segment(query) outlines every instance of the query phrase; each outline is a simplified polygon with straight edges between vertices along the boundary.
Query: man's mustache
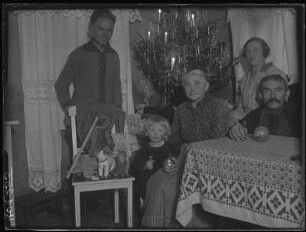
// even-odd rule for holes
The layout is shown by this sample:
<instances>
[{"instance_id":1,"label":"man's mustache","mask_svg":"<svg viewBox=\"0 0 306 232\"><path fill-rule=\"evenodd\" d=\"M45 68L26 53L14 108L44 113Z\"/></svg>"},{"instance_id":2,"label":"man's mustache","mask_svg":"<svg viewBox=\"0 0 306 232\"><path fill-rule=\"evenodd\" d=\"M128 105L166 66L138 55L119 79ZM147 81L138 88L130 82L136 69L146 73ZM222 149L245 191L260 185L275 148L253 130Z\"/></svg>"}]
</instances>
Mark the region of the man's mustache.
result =
<instances>
[{"instance_id":1,"label":"man's mustache","mask_svg":"<svg viewBox=\"0 0 306 232\"><path fill-rule=\"evenodd\" d=\"M275 102L281 104L281 101L277 99L271 99L265 104L267 104Z\"/></svg>"}]
</instances>

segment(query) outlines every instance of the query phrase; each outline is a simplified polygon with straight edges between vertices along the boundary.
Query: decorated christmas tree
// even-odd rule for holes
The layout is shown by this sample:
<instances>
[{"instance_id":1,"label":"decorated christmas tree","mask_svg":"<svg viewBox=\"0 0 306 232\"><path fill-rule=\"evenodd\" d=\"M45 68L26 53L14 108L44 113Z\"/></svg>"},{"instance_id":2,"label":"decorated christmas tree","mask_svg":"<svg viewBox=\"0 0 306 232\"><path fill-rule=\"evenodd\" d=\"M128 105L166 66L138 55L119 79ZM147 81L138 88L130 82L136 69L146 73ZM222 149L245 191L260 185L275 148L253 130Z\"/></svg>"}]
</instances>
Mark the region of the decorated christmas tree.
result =
<instances>
[{"instance_id":1,"label":"decorated christmas tree","mask_svg":"<svg viewBox=\"0 0 306 232\"><path fill-rule=\"evenodd\" d=\"M211 91L221 88L229 82L230 76L226 75L224 70L228 68L230 63L230 49L229 44L221 35L222 20L218 20L213 22L207 22L207 11L204 9L170 9L158 10L158 18L157 22L150 21L150 28L145 36L138 35L141 37L139 42L133 46L133 58L137 61L139 70L141 70L145 77L149 79L154 88L158 89L162 95L162 98L165 104L171 104L172 97L176 90L181 84L181 80L182 74L193 69L198 68L204 71L208 78ZM145 102L147 102L147 96L145 96Z\"/></svg>"}]
</instances>

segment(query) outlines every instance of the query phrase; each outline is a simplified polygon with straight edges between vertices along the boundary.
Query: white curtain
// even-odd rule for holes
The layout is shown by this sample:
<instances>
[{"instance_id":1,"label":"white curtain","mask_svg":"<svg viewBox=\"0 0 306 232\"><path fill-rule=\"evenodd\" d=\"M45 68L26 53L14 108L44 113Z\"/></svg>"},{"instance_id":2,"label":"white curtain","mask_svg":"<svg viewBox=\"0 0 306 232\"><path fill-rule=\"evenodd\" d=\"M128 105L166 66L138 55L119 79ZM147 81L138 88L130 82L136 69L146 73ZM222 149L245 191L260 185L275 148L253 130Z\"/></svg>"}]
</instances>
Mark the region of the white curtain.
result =
<instances>
[{"instance_id":1,"label":"white curtain","mask_svg":"<svg viewBox=\"0 0 306 232\"><path fill-rule=\"evenodd\" d=\"M298 55L296 29L296 14L295 9L291 8L233 8L228 10L228 20L231 26L233 45L233 51L234 57L238 57L241 53L243 46L247 40L253 37L259 37L265 40L268 44L271 50L271 55L267 58L267 62L271 61L290 78L290 84L297 83L299 78L298 67ZM244 73L243 67L239 64L235 68L237 82L239 82Z\"/></svg>"},{"instance_id":2,"label":"white curtain","mask_svg":"<svg viewBox=\"0 0 306 232\"><path fill-rule=\"evenodd\" d=\"M64 115L57 101L54 88L54 83L58 77L60 72L64 65L68 56L72 50L88 41L87 34L88 24L92 10L38 10L34 11L17 11L18 16L21 50L22 76L22 81L24 94L25 124L26 144L29 173L29 186L34 190L38 191L44 188L47 191L55 192L61 188L61 141L60 130L64 129L63 120ZM137 19L137 10L113 10L113 13L118 17L115 27L114 33L111 44L118 53L121 63L120 68L123 98L123 109L130 114L134 109L132 94L131 73L129 51L129 19L133 20Z\"/></svg>"},{"instance_id":3,"label":"white curtain","mask_svg":"<svg viewBox=\"0 0 306 232\"><path fill-rule=\"evenodd\" d=\"M120 60L120 74L122 90L123 105L123 109L127 114L134 113L134 104L132 94L132 80L131 67L130 50L129 27L130 17L131 15L131 20L135 20L133 13L135 11L123 10L113 10L112 13L116 16L117 20L115 26L114 32L112 38L110 42L111 46L118 52Z\"/></svg>"}]
</instances>

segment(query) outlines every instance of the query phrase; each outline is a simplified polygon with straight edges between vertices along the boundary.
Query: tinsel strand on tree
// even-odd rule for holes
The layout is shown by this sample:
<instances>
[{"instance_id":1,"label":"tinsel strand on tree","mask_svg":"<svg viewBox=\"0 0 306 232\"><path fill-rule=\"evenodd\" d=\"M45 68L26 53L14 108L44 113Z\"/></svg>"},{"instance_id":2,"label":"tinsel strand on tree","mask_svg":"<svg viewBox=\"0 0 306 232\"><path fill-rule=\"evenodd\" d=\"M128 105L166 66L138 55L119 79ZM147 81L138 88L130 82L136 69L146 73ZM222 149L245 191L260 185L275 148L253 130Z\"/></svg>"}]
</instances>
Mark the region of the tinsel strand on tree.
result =
<instances>
[{"instance_id":1,"label":"tinsel strand on tree","mask_svg":"<svg viewBox=\"0 0 306 232\"><path fill-rule=\"evenodd\" d=\"M207 11L204 9L167 9L162 11L158 10L158 22L152 22L146 37L140 35L140 40L137 44L133 46L133 58L137 61L139 70L147 77L154 87L161 93L164 103L171 104L171 98L176 89L181 85L181 78L182 74L193 69L198 68L204 71L208 78L211 90L218 89L226 85L229 80L229 76L224 74L224 69L226 69L230 63L230 56L229 43L222 38L220 29L222 21L218 20L207 24ZM146 104L148 99L145 99Z\"/></svg>"}]
</instances>

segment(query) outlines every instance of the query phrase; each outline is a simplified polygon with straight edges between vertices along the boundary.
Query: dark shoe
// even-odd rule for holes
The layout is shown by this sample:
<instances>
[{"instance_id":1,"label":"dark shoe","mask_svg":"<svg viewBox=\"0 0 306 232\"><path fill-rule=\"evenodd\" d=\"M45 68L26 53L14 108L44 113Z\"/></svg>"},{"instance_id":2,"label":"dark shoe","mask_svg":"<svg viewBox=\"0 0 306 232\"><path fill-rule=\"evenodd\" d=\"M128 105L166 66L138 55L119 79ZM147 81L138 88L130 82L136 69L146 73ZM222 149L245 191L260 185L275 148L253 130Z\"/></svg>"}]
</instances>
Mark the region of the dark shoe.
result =
<instances>
[{"instance_id":1,"label":"dark shoe","mask_svg":"<svg viewBox=\"0 0 306 232\"><path fill-rule=\"evenodd\" d=\"M134 203L133 210L133 227L136 228L141 228L141 222L143 214L142 213L141 209L139 205L135 205Z\"/></svg>"}]
</instances>

